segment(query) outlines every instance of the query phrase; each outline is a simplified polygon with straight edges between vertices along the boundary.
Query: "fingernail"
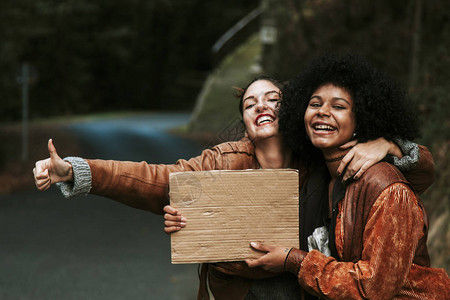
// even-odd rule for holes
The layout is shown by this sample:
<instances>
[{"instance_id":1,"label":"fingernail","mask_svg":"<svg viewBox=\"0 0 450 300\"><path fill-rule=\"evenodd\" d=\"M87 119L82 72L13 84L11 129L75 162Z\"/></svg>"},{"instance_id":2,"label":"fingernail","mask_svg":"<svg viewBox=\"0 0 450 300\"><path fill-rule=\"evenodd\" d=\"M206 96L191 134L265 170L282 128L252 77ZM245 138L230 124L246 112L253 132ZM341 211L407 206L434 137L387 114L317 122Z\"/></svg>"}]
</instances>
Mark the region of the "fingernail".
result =
<instances>
[{"instance_id":1,"label":"fingernail","mask_svg":"<svg viewBox=\"0 0 450 300\"><path fill-rule=\"evenodd\" d=\"M185 217L181 217L181 221L184 222L186 222L186 218Z\"/></svg>"},{"instance_id":2,"label":"fingernail","mask_svg":"<svg viewBox=\"0 0 450 300\"><path fill-rule=\"evenodd\" d=\"M249 243L252 245L250 246L257 246L257 244L258 243L254 242Z\"/></svg>"},{"instance_id":3,"label":"fingernail","mask_svg":"<svg viewBox=\"0 0 450 300\"><path fill-rule=\"evenodd\" d=\"M186 223L182 222L180 224L181 227L185 227Z\"/></svg>"}]
</instances>

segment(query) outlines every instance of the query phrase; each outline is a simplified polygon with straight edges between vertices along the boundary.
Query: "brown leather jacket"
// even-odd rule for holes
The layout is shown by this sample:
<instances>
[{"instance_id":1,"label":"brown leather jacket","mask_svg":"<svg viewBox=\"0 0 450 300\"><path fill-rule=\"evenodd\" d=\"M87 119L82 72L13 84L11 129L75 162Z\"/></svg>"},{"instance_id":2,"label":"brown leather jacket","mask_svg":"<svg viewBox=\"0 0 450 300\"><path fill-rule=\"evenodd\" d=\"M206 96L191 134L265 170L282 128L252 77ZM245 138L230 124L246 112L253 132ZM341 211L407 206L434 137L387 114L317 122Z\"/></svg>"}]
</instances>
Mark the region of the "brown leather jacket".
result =
<instances>
[{"instance_id":1,"label":"brown leather jacket","mask_svg":"<svg viewBox=\"0 0 450 300\"><path fill-rule=\"evenodd\" d=\"M200 156L195 157L188 160L181 159L172 165L162 165L149 164L145 162L130 162L106 160L87 160L91 170L92 180L92 187L90 193L107 197L133 207L150 211L157 214L163 214L163 210L164 206L169 204L169 175L171 172L194 171L221 170L231 170L254 169L259 168L259 165L254 154L254 146L248 139L244 139L238 142L231 142L223 143L212 148L203 151Z\"/></svg>"},{"instance_id":2,"label":"brown leather jacket","mask_svg":"<svg viewBox=\"0 0 450 300\"><path fill-rule=\"evenodd\" d=\"M445 270L431 268L426 245L428 226L427 215L420 200L409 187L402 173L388 163L380 163L368 169L361 179L349 185L346 189L344 199L338 202L338 213L336 217L335 237L336 247L340 260L325 256L315 249L306 254L298 249L292 250L287 262L287 269L298 271L299 284L309 292L327 299L446 299L450 292L450 282Z\"/></svg>"},{"instance_id":3,"label":"brown leather jacket","mask_svg":"<svg viewBox=\"0 0 450 300\"><path fill-rule=\"evenodd\" d=\"M186 160L180 160L174 165L154 165L145 163L97 160L87 160L91 170L92 180L92 187L90 193L107 197L133 207L150 211L157 214L163 214L163 207L169 203L168 190L169 176L170 172L191 171L220 170L227 169L232 170L251 169L260 168L254 153L254 146L249 139L245 138L239 141L223 143L212 148L205 150L197 157ZM239 290L235 299L243 299L251 283L248 279L264 278L271 275L259 270L249 270L245 263L230 263L217 266L210 266L209 270L213 270L233 277L233 280L218 280L209 283L216 299L227 299L230 290ZM416 168L405 174L417 192L421 193L434 182L434 163L430 152L425 147L419 146L420 159ZM306 173L299 164L300 186L304 182ZM208 276L210 281L216 277Z\"/></svg>"},{"instance_id":4,"label":"brown leather jacket","mask_svg":"<svg viewBox=\"0 0 450 300\"><path fill-rule=\"evenodd\" d=\"M239 141L222 143L210 149L205 150L198 156L187 160L181 159L172 165L156 165L143 162L132 162L105 160L87 160L91 170L92 180L92 187L90 193L107 197L133 207L150 211L157 214L163 214L163 207L169 203L168 189L170 172L193 171L222 170L232 170L253 169L260 168L255 156L253 143L246 137ZM414 190L420 194L424 191L433 183L435 174L434 163L431 154L426 147L419 146L420 159L416 168L406 173L406 178L412 185ZM300 185L304 182L306 172L300 170ZM302 170L302 166L297 163L295 167Z\"/></svg>"}]
</instances>

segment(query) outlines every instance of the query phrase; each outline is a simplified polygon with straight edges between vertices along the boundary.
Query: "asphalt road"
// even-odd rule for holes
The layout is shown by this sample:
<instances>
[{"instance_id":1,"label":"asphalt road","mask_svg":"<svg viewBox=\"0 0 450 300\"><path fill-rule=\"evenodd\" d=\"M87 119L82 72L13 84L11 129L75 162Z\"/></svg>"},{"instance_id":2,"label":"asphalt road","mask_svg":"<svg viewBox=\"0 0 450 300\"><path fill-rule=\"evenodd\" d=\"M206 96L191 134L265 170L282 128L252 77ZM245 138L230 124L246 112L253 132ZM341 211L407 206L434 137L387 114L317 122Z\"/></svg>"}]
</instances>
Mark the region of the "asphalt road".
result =
<instances>
[{"instance_id":1,"label":"asphalt road","mask_svg":"<svg viewBox=\"0 0 450 300\"><path fill-rule=\"evenodd\" d=\"M163 218L144 211L134 209L108 199L92 195L65 200L56 187L44 192L27 192L0 197L0 299L188 299L195 299L198 285L197 265L170 265L170 239L163 231ZM167 133L167 129L186 123L190 115L184 114L154 114L120 119L74 123L66 129L75 133L82 142L84 157L138 161L145 160L152 163L173 163L179 158L188 158L199 154L202 146L193 142Z\"/></svg>"}]
</instances>

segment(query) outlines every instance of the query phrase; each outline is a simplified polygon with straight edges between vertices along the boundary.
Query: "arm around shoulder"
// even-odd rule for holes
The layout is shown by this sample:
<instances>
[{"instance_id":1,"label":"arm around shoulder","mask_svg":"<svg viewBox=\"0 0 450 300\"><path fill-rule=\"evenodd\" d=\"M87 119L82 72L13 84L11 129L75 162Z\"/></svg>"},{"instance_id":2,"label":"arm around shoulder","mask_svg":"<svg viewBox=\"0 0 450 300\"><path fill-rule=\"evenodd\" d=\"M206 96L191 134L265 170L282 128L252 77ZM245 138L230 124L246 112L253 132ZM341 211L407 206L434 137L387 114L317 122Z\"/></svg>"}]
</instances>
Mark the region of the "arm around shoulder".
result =
<instances>
[{"instance_id":1,"label":"arm around shoulder","mask_svg":"<svg viewBox=\"0 0 450 300\"><path fill-rule=\"evenodd\" d=\"M405 177L411 185L414 191L421 194L432 185L435 179L435 165L431 154L427 147L405 140L399 139L395 139L394 141L400 148L404 156L400 158L393 156L388 157L391 163L392 163L402 171Z\"/></svg>"}]
</instances>

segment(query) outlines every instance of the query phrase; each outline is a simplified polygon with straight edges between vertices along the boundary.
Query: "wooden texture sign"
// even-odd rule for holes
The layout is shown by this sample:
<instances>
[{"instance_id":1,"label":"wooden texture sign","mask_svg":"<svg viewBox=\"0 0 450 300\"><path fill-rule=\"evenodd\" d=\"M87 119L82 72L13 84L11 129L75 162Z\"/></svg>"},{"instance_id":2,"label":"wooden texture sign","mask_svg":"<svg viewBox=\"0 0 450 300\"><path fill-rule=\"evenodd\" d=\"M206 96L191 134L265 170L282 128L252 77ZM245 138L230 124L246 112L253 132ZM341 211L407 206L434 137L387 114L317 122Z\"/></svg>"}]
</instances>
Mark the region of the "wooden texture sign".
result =
<instances>
[{"instance_id":1,"label":"wooden texture sign","mask_svg":"<svg viewBox=\"0 0 450 300\"><path fill-rule=\"evenodd\" d=\"M238 261L249 258L257 258L263 254L250 248L249 242L256 241L282 246L293 247L299 247L299 200L298 171L290 169L262 170L180 172L170 174L170 193L171 205L179 210L187 220L186 228L171 235L172 264L187 263Z\"/></svg>"}]
</instances>

